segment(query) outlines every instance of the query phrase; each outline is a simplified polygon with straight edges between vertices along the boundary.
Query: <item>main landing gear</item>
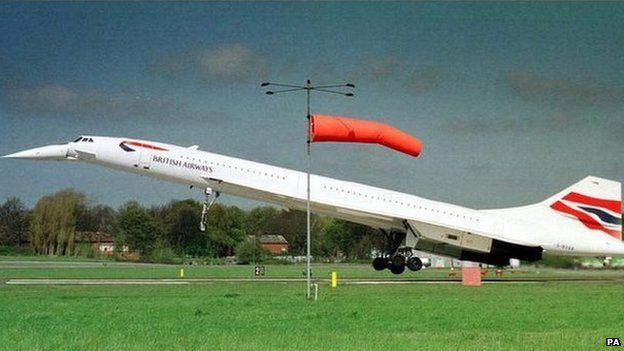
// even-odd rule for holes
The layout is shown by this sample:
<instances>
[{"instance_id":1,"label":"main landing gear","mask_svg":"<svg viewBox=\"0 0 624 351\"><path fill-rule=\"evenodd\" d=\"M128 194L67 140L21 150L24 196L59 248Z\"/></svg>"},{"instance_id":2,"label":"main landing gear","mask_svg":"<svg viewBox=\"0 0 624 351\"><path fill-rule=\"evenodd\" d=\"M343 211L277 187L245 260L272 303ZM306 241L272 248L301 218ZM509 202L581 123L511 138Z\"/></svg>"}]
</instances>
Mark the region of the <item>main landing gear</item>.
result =
<instances>
[{"instance_id":1,"label":"main landing gear","mask_svg":"<svg viewBox=\"0 0 624 351\"><path fill-rule=\"evenodd\" d=\"M400 246L406 236L406 232L400 231L392 231L388 234L385 230L381 229L382 233L385 235L388 242L388 250L381 256L374 259L372 263L374 269L378 271L388 269L395 274L400 274L404 272L406 267L412 271L419 271L423 266L422 260L419 258L413 255L413 249L409 247L402 247ZM418 236L406 223L406 229L409 229L418 239Z\"/></svg>"},{"instance_id":2,"label":"main landing gear","mask_svg":"<svg viewBox=\"0 0 624 351\"><path fill-rule=\"evenodd\" d=\"M372 263L374 269L378 271L388 269L395 274L400 274L404 272L406 267L412 271L419 271L423 266L422 260L418 257L414 256L411 248L407 247L403 247L398 249L394 255L388 255L388 254L375 258Z\"/></svg>"},{"instance_id":3,"label":"main landing gear","mask_svg":"<svg viewBox=\"0 0 624 351\"><path fill-rule=\"evenodd\" d=\"M200 225L199 227L200 231L204 232L206 231L207 217L208 212L211 206L215 203L217 199L220 195L220 192L214 191L210 188L206 188L204 192L205 194L205 200L203 204L202 212L201 216Z\"/></svg>"}]
</instances>

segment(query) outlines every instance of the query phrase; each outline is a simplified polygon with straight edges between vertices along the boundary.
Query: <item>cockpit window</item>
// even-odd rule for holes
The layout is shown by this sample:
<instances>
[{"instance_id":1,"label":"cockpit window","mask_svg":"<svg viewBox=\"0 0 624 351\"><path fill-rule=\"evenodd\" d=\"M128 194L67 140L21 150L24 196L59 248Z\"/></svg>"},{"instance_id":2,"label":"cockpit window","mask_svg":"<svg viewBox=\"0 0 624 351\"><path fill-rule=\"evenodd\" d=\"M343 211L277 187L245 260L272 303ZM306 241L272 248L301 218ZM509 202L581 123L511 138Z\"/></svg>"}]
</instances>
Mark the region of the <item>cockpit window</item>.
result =
<instances>
[{"instance_id":1,"label":"cockpit window","mask_svg":"<svg viewBox=\"0 0 624 351\"><path fill-rule=\"evenodd\" d=\"M75 140L73 141L74 143L79 142L82 140L82 136L79 137Z\"/></svg>"},{"instance_id":2,"label":"cockpit window","mask_svg":"<svg viewBox=\"0 0 624 351\"><path fill-rule=\"evenodd\" d=\"M92 143L95 141L91 138L89 138L88 142Z\"/></svg>"}]
</instances>

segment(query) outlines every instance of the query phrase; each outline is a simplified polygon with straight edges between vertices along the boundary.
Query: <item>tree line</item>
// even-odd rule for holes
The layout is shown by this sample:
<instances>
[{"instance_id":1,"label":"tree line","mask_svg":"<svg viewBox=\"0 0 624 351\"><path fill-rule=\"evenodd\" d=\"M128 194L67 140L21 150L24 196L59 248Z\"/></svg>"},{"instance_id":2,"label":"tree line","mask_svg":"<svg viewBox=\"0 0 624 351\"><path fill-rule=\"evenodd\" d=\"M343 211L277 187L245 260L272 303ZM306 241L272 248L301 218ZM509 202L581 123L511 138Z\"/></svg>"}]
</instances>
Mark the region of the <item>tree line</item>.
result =
<instances>
[{"instance_id":1,"label":"tree line","mask_svg":"<svg viewBox=\"0 0 624 351\"><path fill-rule=\"evenodd\" d=\"M207 219L207 229L204 233L198 229L203 205L194 199L175 200L163 205L147 207L135 201L128 202L116 209L106 205L90 204L82 193L69 189L42 197L32 209L27 208L19 198L10 198L0 205L0 248L26 248L34 254L45 255L85 255L84 248L77 246L76 232L104 232L112 235L116 250L125 246L145 260L164 261L177 257L218 258L233 255L239 256L239 262L247 262L252 257L256 258L266 257L267 253L262 250L256 240L249 240L250 236L267 234L282 235L289 243L289 255L306 255L306 212L294 210L288 211L269 206L262 206L247 210L234 206L215 204L210 208ZM375 229L329 217L312 215L311 254L317 258L340 258L350 260L369 259L371 251L384 247L383 238Z\"/></svg>"}]
</instances>

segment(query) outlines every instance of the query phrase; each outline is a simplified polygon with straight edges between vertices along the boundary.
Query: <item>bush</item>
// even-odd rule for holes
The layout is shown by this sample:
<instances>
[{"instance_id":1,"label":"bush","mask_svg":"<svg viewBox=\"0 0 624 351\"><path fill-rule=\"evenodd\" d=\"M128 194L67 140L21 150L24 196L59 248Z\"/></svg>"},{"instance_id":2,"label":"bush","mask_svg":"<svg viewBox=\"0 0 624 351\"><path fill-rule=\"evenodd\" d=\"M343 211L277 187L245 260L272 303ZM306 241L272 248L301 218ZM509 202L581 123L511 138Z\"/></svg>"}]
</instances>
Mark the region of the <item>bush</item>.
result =
<instances>
[{"instance_id":1,"label":"bush","mask_svg":"<svg viewBox=\"0 0 624 351\"><path fill-rule=\"evenodd\" d=\"M561 268L570 269L578 267L578 258L571 256L545 256L542 260L537 262L538 266L554 268Z\"/></svg>"},{"instance_id":2,"label":"bush","mask_svg":"<svg viewBox=\"0 0 624 351\"><path fill-rule=\"evenodd\" d=\"M157 263L176 264L180 263L183 261L181 257L177 256L173 249L169 247L165 246L161 243L158 243L152 250L146 260L153 263Z\"/></svg>"},{"instance_id":3,"label":"bush","mask_svg":"<svg viewBox=\"0 0 624 351\"><path fill-rule=\"evenodd\" d=\"M216 257L212 257L208 256L210 257L204 257L203 259L204 265L225 265L226 263L226 262L225 258Z\"/></svg>"},{"instance_id":4,"label":"bush","mask_svg":"<svg viewBox=\"0 0 624 351\"><path fill-rule=\"evenodd\" d=\"M287 257L283 256L271 256L263 263L267 263L273 265L291 265L295 263Z\"/></svg>"},{"instance_id":5,"label":"bush","mask_svg":"<svg viewBox=\"0 0 624 351\"><path fill-rule=\"evenodd\" d=\"M27 247L5 246L0 246L0 255L5 256L28 256L35 255L34 251L31 248Z\"/></svg>"},{"instance_id":6,"label":"bush","mask_svg":"<svg viewBox=\"0 0 624 351\"><path fill-rule=\"evenodd\" d=\"M84 257L89 258L96 258L98 255L97 249L92 246L92 245L86 243L83 243L76 245L74 249L74 256Z\"/></svg>"},{"instance_id":7,"label":"bush","mask_svg":"<svg viewBox=\"0 0 624 351\"><path fill-rule=\"evenodd\" d=\"M235 250L236 257L239 264L262 263L267 261L271 256L270 252L261 247L260 245L255 242L251 240L246 240L240 243L239 243Z\"/></svg>"}]
</instances>

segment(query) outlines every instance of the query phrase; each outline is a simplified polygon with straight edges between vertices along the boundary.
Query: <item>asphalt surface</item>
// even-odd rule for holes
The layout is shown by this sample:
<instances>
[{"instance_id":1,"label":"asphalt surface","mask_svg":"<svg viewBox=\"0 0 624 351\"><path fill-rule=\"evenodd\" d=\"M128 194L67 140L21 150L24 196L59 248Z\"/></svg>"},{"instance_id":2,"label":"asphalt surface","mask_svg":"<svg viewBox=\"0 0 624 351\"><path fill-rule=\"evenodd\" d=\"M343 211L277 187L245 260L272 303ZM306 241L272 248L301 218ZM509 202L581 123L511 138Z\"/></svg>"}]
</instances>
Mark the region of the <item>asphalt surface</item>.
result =
<instances>
[{"instance_id":1,"label":"asphalt surface","mask_svg":"<svg viewBox=\"0 0 624 351\"><path fill-rule=\"evenodd\" d=\"M4 281L4 284L11 285L175 285L198 284L239 283L299 283L307 281L303 278L195 278L189 279L185 278L173 279L59 279L38 278L34 279L9 279ZM397 285L416 284L459 284L462 280L455 279L451 280L447 279L432 279L428 280L420 279L354 279L344 278L339 281L339 284L350 285L382 285L393 284ZM483 284L553 283L593 283L597 282L608 283L624 283L624 278L617 278L583 279L579 278L569 279L511 279L495 280L483 279ZM313 282L321 284L329 284L329 279L318 279Z\"/></svg>"}]
</instances>

